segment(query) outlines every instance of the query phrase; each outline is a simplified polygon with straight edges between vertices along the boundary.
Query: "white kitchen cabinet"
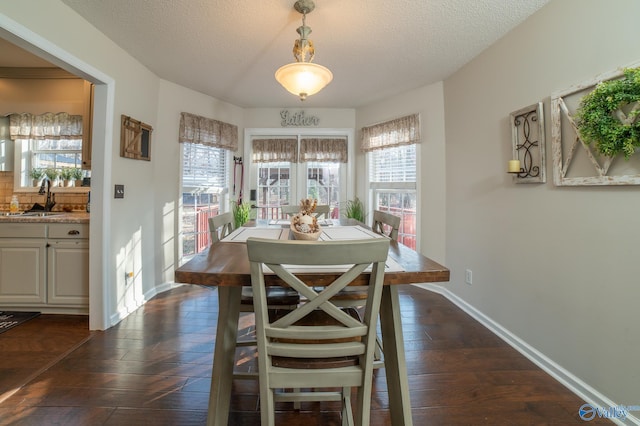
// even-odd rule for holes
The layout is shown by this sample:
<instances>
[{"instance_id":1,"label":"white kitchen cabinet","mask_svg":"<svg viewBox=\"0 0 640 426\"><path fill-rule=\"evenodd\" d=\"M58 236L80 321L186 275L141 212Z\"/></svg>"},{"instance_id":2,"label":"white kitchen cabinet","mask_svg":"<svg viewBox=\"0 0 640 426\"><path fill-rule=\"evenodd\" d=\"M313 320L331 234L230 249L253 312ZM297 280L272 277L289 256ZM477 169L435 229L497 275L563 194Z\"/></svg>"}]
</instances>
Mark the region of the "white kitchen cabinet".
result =
<instances>
[{"instance_id":1,"label":"white kitchen cabinet","mask_svg":"<svg viewBox=\"0 0 640 426\"><path fill-rule=\"evenodd\" d=\"M54 305L89 306L89 252L88 225L82 224L51 224L49 230L49 236L47 248L47 287L48 291L47 304Z\"/></svg>"},{"instance_id":2,"label":"white kitchen cabinet","mask_svg":"<svg viewBox=\"0 0 640 426\"><path fill-rule=\"evenodd\" d=\"M46 303L46 240L42 238L0 238L0 310L5 310L9 307L31 305L37 305Z\"/></svg>"},{"instance_id":3,"label":"white kitchen cabinet","mask_svg":"<svg viewBox=\"0 0 640 426\"><path fill-rule=\"evenodd\" d=\"M62 313L88 313L89 295L89 225L85 223L0 223L0 310L8 310L14 308L32 308L43 312Z\"/></svg>"}]
</instances>

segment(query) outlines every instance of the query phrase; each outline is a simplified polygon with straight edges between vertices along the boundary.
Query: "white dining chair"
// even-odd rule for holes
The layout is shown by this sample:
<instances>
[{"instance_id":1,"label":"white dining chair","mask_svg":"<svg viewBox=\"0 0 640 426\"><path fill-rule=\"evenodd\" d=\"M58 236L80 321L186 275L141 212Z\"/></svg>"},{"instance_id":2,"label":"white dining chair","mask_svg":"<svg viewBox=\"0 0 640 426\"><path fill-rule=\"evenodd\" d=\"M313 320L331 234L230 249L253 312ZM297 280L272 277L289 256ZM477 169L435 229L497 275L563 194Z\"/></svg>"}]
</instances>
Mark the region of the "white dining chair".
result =
<instances>
[{"instance_id":1,"label":"white dining chair","mask_svg":"<svg viewBox=\"0 0 640 426\"><path fill-rule=\"evenodd\" d=\"M247 242L256 317L256 331L258 343L258 354L261 421L262 426L273 426L275 421L275 401L342 401L342 425L369 425L372 384L373 362L377 321L383 287L384 272L389 246L389 239L375 239L327 242L272 240L249 238ZM297 290L305 299L298 308L278 318L271 318L267 306L265 272L273 273L289 286ZM371 265L371 271L367 288L368 296L362 316L356 318L331 302L331 297L357 278ZM334 282L318 291L311 282L303 282L290 270L298 265L345 265L345 271ZM353 387L358 388L355 416L352 411L350 395ZM319 313L332 321L304 320ZM342 365L345 359L353 362ZM283 388L294 388L286 393Z\"/></svg>"},{"instance_id":2,"label":"white dining chair","mask_svg":"<svg viewBox=\"0 0 640 426\"><path fill-rule=\"evenodd\" d=\"M330 205L317 205L315 209L314 214L318 219L330 219ZM281 205L281 211L284 218L288 218L296 214L300 211L300 207L296 205Z\"/></svg>"},{"instance_id":3,"label":"white dining chair","mask_svg":"<svg viewBox=\"0 0 640 426\"><path fill-rule=\"evenodd\" d=\"M269 309L276 310L289 310L293 309L298 305L300 298L299 294L293 289L279 286L274 286L267 289L267 294ZM234 230L234 218L231 212L221 214L211 217L208 221L212 244L220 241ZM242 287L240 305L238 310L242 313L254 313L253 292L249 282L247 285ZM256 342L255 338L243 336L243 338L237 340L236 347L256 347ZM234 378L256 379L258 377L256 372L239 372L234 372Z\"/></svg>"},{"instance_id":4,"label":"white dining chair","mask_svg":"<svg viewBox=\"0 0 640 426\"><path fill-rule=\"evenodd\" d=\"M374 210L373 215L373 219L372 228L374 232L385 235L395 241L398 241L399 228L401 221L401 217L388 213L377 210Z\"/></svg>"},{"instance_id":5,"label":"white dining chair","mask_svg":"<svg viewBox=\"0 0 640 426\"><path fill-rule=\"evenodd\" d=\"M397 242L401 217L377 210L374 210L372 226L372 230L379 234L384 235ZM335 303L340 306L357 308L362 306L367 297L366 289L352 286L341 291L333 297ZM382 341L379 337L376 342L376 346L374 368L380 368L384 366Z\"/></svg>"}]
</instances>

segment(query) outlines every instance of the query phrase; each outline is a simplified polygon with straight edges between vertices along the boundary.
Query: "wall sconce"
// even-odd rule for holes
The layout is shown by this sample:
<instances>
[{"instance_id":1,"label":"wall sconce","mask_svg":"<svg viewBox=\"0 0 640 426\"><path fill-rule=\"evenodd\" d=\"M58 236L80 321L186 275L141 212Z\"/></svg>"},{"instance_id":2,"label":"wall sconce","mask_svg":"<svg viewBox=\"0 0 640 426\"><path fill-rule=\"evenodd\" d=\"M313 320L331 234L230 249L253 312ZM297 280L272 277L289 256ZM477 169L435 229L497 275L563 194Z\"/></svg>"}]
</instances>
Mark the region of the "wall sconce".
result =
<instances>
[{"instance_id":1,"label":"wall sconce","mask_svg":"<svg viewBox=\"0 0 640 426\"><path fill-rule=\"evenodd\" d=\"M542 101L538 103L521 109L510 114L510 120L512 131L512 147L513 151L511 160L509 160L507 172L513 175L513 179L515 183L546 183L544 117Z\"/></svg>"}]
</instances>

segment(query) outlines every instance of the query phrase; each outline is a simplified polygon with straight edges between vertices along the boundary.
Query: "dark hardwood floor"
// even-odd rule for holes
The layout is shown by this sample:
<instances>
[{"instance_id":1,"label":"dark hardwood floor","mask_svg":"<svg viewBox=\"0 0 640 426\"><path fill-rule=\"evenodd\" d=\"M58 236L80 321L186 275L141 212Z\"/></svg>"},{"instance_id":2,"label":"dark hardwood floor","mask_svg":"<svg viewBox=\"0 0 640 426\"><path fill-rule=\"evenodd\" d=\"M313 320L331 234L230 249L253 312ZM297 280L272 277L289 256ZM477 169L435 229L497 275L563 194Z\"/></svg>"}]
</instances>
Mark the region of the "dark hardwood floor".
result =
<instances>
[{"instance_id":1,"label":"dark hardwood floor","mask_svg":"<svg viewBox=\"0 0 640 426\"><path fill-rule=\"evenodd\" d=\"M87 317L42 315L0 335L0 425L205 425L217 310L217 290L192 286L182 286L158 296L114 327L104 332L87 332ZM440 295L416 287L402 286L401 300L414 425L582 425L578 410L583 401ZM288 405L278 407L277 423L284 425L340 425L338 406L330 403L306 403L298 413ZM260 423L257 381L235 380L229 425L256 425ZM375 372L375 387L372 402L372 425L390 425L384 371ZM238 352L238 364L241 369L253 368L254 352ZM588 424L612 424L607 421L595 419Z\"/></svg>"}]
</instances>

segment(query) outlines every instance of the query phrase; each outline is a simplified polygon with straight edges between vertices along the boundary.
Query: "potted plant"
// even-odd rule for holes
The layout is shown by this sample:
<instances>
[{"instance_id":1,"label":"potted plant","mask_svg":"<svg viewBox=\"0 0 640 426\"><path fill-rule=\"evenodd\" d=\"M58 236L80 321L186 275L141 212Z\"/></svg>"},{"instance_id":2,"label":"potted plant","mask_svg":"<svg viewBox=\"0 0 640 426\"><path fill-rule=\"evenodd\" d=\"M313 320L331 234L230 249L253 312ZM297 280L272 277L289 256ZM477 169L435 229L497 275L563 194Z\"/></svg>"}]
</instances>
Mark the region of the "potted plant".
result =
<instances>
[{"instance_id":1,"label":"potted plant","mask_svg":"<svg viewBox=\"0 0 640 426\"><path fill-rule=\"evenodd\" d=\"M38 168L32 168L29 173L29 175L32 180L33 187L34 186L38 186L39 182L43 175L43 170Z\"/></svg>"},{"instance_id":2,"label":"potted plant","mask_svg":"<svg viewBox=\"0 0 640 426\"><path fill-rule=\"evenodd\" d=\"M354 219L359 221L365 224L365 211L364 206L361 200L357 196L352 200L347 201L344 213L345 217Z\"/></svg>"},{"instance_id":3,"label":"potted plant","mask_svg":"<svg viewBox=\"0 0 640 426\"><path fill-rule=\"evenodd\" d=\"M232 203L232 210L234 218L234 224L235 228L239 228L247 222L249 221L251 208L251 204L247 202L243 202L239 200Z\"/></svg>"},{"instance_id":4,"label":"potted plant","mask_svg":"<svg viewBox=\"0 0 640 426\"><path fill-rule=\"evenodd\" d=\"M50 181L52 186L56 186L55 185L60 173L57 169L53 168L47 168L44 170L44 174Z\"/></svg>"},{"instance_id":5,"label":"potted plant","mask_svg":"<svg viewBox=\"0 0 640 426\"><path fill-rule=\"evenodd\" d=\"M581 138L586 144L594 143L597 150L602 154L610 158L622 152L627 160L640 145L640 123L638 119L640 114L640 68L632 68L623 70L623 78L605 81L598 83L593 91L584 96L581 100L575 116L575 122Z\"/></svg>"},{"instance_id":6,"label":"potted plant","mask_svg":"<svg viewBox=\"0 0 640 426\"><path fill-rule=\"evenodd\" d=\"M72 173L71 174L71 179L74 180L74 186L77 187L82 187L83 171L81 168L76 167L71 169Z\"/></svg>"},{"instance_id":7,"label":"potted plant","mask_svg":"<svg viewBox=\"0 0 640 426\"><path fill-rule=\"evenodd\" d=\"M59 175L63 182L63 187L65 187L69 186L69 182L72 178L73 170L73 168L69 167L65 167L60 170Z\"/></svg>"}]
</instances>

